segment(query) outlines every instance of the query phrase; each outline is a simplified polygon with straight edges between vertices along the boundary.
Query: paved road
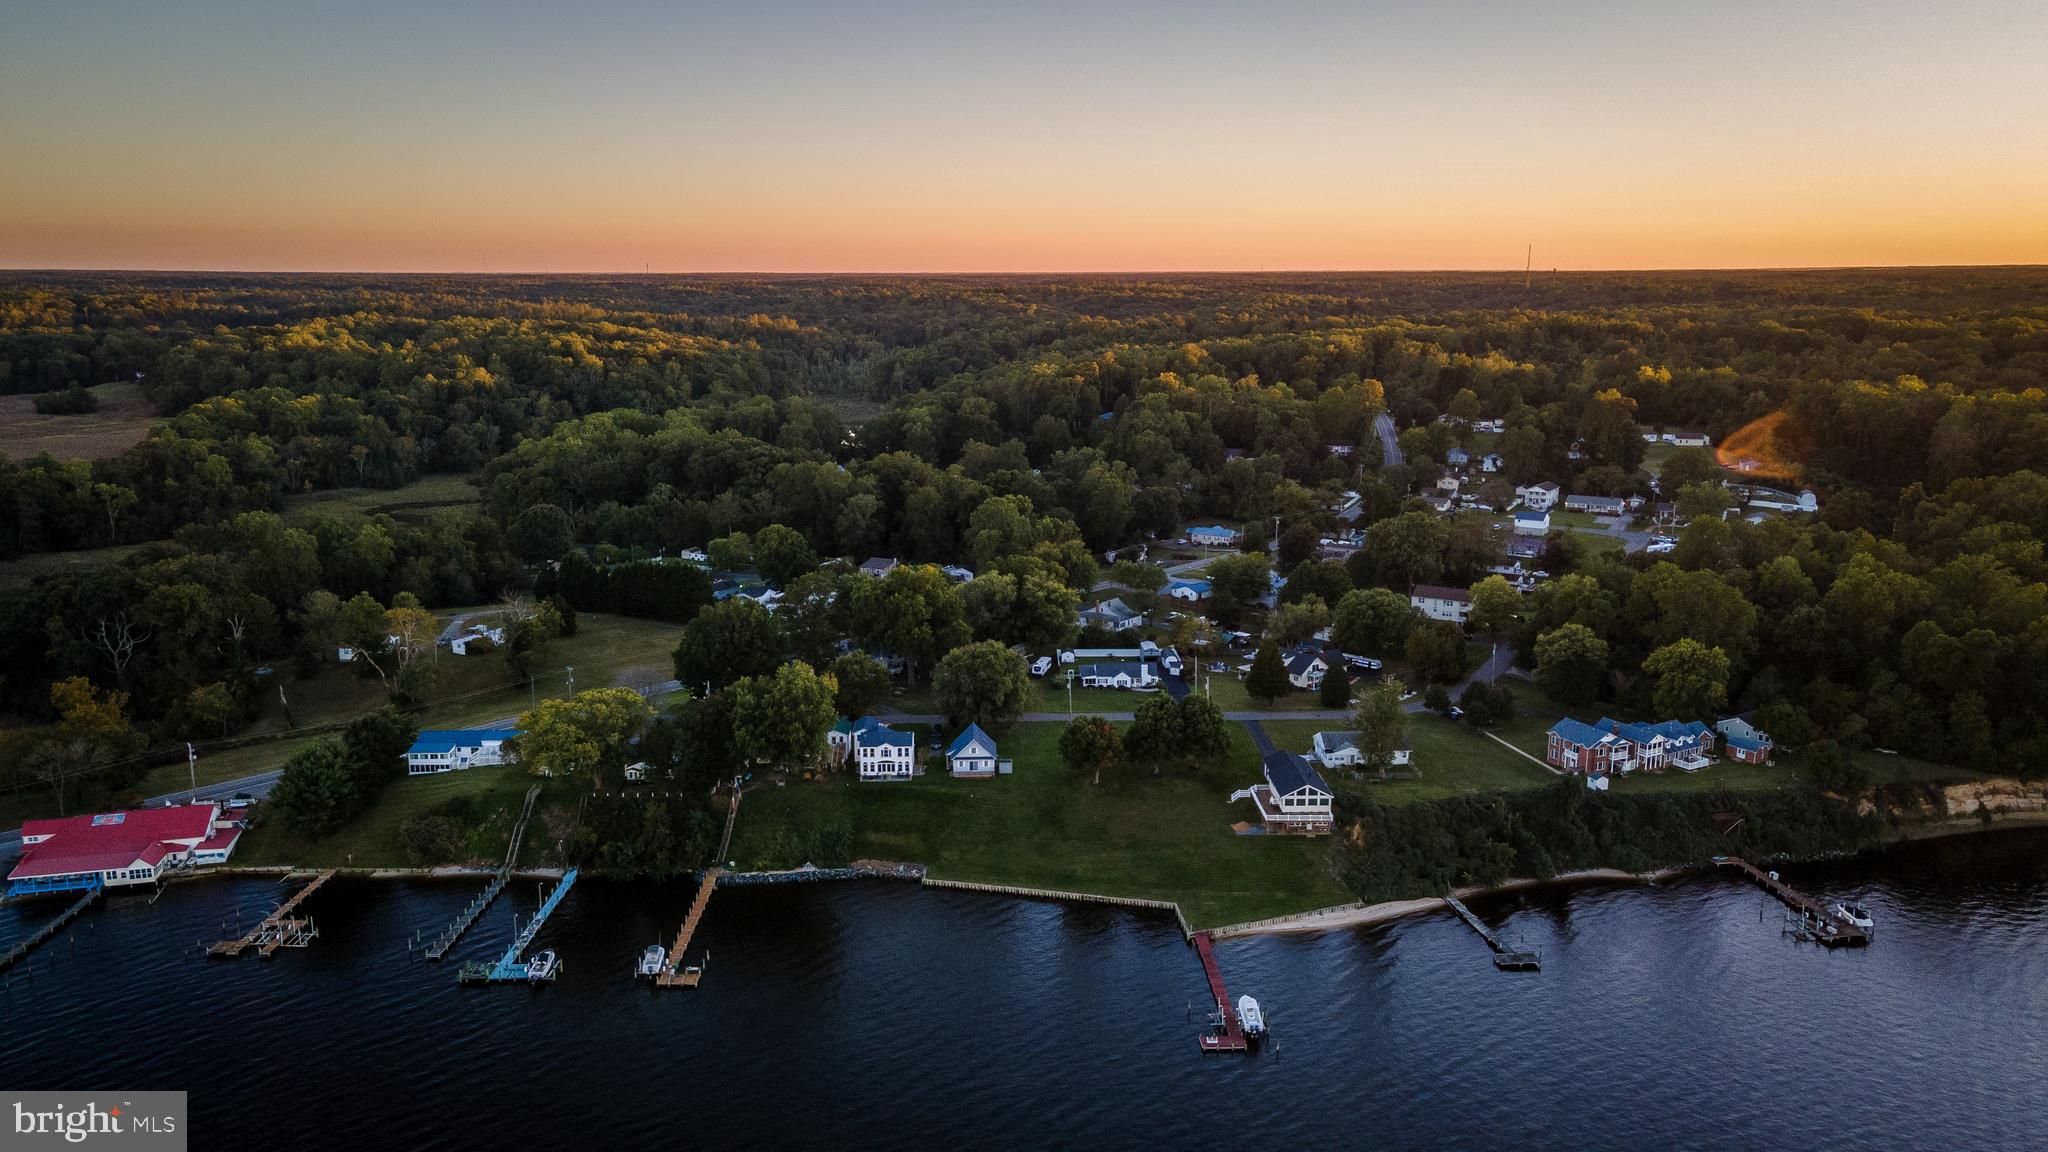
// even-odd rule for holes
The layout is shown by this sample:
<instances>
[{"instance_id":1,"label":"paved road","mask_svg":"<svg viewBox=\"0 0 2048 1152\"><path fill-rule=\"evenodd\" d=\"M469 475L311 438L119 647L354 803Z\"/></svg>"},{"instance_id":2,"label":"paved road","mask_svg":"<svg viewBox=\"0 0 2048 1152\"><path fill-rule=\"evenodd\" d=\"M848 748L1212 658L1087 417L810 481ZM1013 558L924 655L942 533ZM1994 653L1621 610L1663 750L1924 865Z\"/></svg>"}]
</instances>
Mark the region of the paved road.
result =
<instances>
[{"instance_id":1,"label":"paved road","mask_svg":"<svg viewBox=\"0 0 2048 1152\"><path fill-rule=\"evenodd\" d=\"M1375 429L1382 446L1384 467L1398 466L1404 464L1404 457L1398 445L1397 432L1393 421L1388 413L1382 412L1375 418Z\"/></svg>"}]
</instances>

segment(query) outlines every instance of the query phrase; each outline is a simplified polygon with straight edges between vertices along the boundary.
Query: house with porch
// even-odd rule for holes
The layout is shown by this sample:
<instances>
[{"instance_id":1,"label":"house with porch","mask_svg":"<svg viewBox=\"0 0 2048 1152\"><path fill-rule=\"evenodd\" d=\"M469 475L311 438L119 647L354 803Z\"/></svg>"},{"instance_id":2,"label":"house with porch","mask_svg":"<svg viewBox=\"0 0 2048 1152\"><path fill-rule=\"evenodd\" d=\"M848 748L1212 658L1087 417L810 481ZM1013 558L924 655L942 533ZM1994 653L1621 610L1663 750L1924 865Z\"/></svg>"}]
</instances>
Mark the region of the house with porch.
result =
<instances>
[{"instance_id":1,"label":"house with porch","mask_svg":"<svg viewBox=\"0 0 2048 1152\"><path fill-rule=\"evenodd\" d=\"M1311 757L1329 768L1353 768L1364 764L1364 758L1359 746L1359 732L1348 731L1319 731L1313 735ZM1397 743L1390 758L1390 766L1401 767L1410 765L1412 757L1412 741L1404 735Z\"/></svg>"},{"instance_id":2,"label":"house with porch","mask_svg":"<svg viewBox=\"0 0 2048 1152\"><path fill-rule=\"evenodd\" d=\"M916 774L914 733L897 731L874 717L864 717L855 722L842 717L827 735L827 742L839 764L851 763L860 780L894 780L909 779Z\"/></svg>"},{"instance_id":3,"label":"house with porch","mask_svg":"<svg viewBox=\"0 0 2048 1152\"><path fill-rule=\"evenodd\" d=\"M475 729L422 730L405 754L408 775L415 776L448 772L479 766L499 765L506 762L506 742L519 735L519 730L507 728L479 728Z\"/></svg>"},{"instance_id":4,"label":"house with porch","mask_svg":"<svg viewBox=\"0 0 2048 1152\"><path fill-rule=\"evenodd\" d=\"M1547 734L1545 761L1568 772L1619 773L1675 767L1691 772L1711 764L1715 743L1713 731L1699 721L1666 721L1655 723L1632 723L1605 717L1593 725L1567 717L1554 724Z\"/></svg>"},{"instance_id":5,"label":"house with porch","mask_svg":"<svg viewBox=\"0 0 2048 1152\"><path fill-rule=\"evenodd\" d=\"M1624 498L1574 494L1566 497L1564 502L1567 509L1605 516L1623 516L1628 510L1627 502Z\"/></svg>"},{"instance_id":6,"label":"house with porch","mask_svg":"<svg viewBox=\"0 0 2048 1152\"><path fill-rule=\"evenodd\" d=\"M861 574L876 578L884 577L891 571L898 567L899 563L895 558L875 556L870 558L860 565L858 570Z\"/></svg>"},{"instance_id":7,"label":"house with porch","mask_svg":"<svg viewBox=\"0 0 2048 1152\"><path fill-rule=\"evenodd\" d=\"M996 741L975 723L970 723L947 748L946 755L949 774L956 777L988 777L1012 772L1011 761L999 758Z\"/></svg>"},{"instance_id":8,"label":"house with porch","mask_svg":"<svg viewBox=\"0 0 2048 1152\"><path fill-rule=\"evenodd\" d=\"M1265 756L1262 765L1263 783L1233 794L1232 800L1252 799L1267 833L1303 835L1324 835L1332 830L1334 796L1326 781L1306 758L1290 751L1276 750Z\"/></svg>"}]
</instances>

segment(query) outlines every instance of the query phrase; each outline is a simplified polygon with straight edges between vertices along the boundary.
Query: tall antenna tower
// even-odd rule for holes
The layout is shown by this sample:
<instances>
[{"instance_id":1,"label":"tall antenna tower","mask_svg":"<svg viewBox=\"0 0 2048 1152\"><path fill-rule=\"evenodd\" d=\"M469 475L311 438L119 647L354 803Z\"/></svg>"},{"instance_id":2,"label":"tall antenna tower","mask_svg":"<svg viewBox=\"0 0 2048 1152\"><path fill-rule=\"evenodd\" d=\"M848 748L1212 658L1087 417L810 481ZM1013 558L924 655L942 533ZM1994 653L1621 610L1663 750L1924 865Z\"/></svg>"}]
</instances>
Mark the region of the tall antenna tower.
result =
<instances>
[{"instance_id":1,"label":"tall antenna tower","mask_svg":"<svg viewBox=\"0 0 2048 1152\"><path fill-rule=\"evenodd\" d=\"M1526 245L1525 254L1525 294L1530 289L1533 259L1533 243Z\"/></svg>"}]
</instances>

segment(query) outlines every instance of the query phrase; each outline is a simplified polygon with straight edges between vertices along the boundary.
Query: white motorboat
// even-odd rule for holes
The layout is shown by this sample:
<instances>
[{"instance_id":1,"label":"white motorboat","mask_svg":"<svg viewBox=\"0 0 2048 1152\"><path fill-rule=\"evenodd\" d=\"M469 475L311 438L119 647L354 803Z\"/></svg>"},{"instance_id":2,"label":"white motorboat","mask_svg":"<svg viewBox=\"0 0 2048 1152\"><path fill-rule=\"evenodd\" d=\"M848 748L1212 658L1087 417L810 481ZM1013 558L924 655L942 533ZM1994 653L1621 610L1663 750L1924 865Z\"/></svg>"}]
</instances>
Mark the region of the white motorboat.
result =
<instances>
[{"instance_id":1,"label":"white motorboat","mask_svg":"<svg viewBox=\"0 0 2048 1152\"><path fill-rule=\"evenodd\" d=\"M1874 921L1869 912L1860 906L1845 902L1834 905L1830 910L1833 915L1859 928L1867 931L1874 928Z\"/></svg>"},{"instance_id":2,"label":"white motorboat","mask_svg":"<svg viewBox=\"0 0 2048 1152\"><path fill-rule=\"evenodd\" d=\"M640 956L636 971L639 977L656 977L662 972L666 964L666 953L660 945L656 944L647 947Z\"/></svg>"},{"instance_id":3,"label":"white motorboat","mask_svg":"<svg viewBox=\"0 0 2048 1152\"><path fill-rule=\"evenodd\" d=\"M551 949L540 952L527 961L527 978L532 981L553 980L559 972L560 963L556 953Z\"/></svg>"},{"instance_id":4,"label":"white motorboat","mask_svg":"<svg viewBox=\"0 0 2048 1152\"><path fill-rule=\"evenodd\" d=\"M1241 1029L1247 1036L1254 1037L1262 1036L1265 1032L1265 1021L1257 1000L1248 994L1239 998L1237 1005L1237 1014Z\"/></svg>"}]
</instances>

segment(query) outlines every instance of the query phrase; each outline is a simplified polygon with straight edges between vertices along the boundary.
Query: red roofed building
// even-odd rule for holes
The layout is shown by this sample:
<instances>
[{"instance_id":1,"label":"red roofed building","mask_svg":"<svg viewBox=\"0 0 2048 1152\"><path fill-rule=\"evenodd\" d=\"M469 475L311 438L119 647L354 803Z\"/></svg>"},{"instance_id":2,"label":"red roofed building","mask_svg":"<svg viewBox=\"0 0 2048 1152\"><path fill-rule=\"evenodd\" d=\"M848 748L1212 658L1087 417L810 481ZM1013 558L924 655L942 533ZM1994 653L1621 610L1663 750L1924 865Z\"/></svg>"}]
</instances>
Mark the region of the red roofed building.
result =
<instances>
[{"instance_id":1,"label":"red roofed building","mask_svg":"<svg viewBox=\"0 0 2048 1152\"><path fill-rule=\"evenodd\" d=\"M168 869L191 862L224 862L241 830L230 825L216 831L217 810L213 804L192 804L23 822L22 833L23 857L9 874L9 894L153 883Z\"/></svg>"}]
</instances>

